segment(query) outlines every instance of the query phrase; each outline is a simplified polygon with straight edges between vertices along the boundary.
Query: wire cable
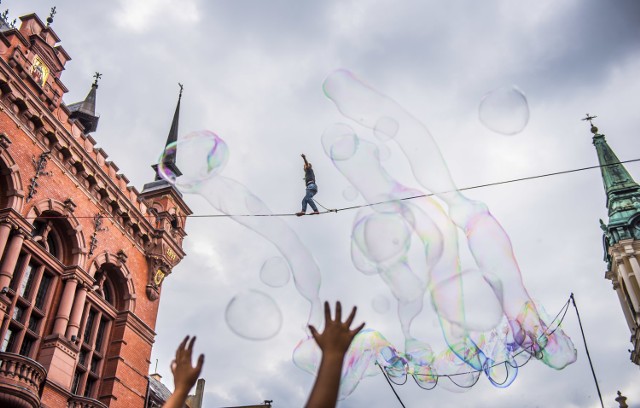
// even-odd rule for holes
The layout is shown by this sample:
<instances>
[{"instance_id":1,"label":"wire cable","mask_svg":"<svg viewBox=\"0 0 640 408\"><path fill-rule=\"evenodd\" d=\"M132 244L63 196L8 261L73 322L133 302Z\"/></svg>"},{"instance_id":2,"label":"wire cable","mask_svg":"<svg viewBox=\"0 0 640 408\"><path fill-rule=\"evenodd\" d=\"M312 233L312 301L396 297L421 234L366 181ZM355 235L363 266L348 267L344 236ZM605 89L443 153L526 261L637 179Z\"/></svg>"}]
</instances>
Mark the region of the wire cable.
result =
<instances>
[{"instance_id":1,"label":"wire cable","mask_svg":"<svg viewBox=\"0 0 640 408\"><path fill-rule=\"evenodd\" d=\"M636 158L603 165L596 165L529 176L488 183L465 187L454 190L440 192L437 194L444 194L456 191L466 191L488 187L507 184L573 173L600 168L604 168L627 163L639 162L640 158ZM369 207L400 201L404 201L433 196L437 193L424 194L390 200L332 209L327 208L314 199L315 202L325 210L320 215ZM203 214L181 215L176 217L201 218L217 218L250 217L285 217L296 216L296 213L271 213L267 214ZM27 219L45 219L68 218L65 216L58 216L48 215L46 216L24 217ZM95 214L88 216L75 216L76 219L91 218L96 218ZM107 219L114 219L114 215L106 214L99 217ZM145 216L145 218L152 219L152 215Z\"/></svg>"},{"instance_id":2,"label":"wire cable","mask_svg":"<svg viewBox=\"0 0 640 408\"><path fill-rule=\"evenodd\" d=\"M586 353L589 363L594 380L602 408L604 408L604 404L598 382L589 352L581 320L577 306L575 301L575 297L573 293L571 293L570 298L572 302L575 309L579 324L584 344Z\"/></svg>"},{"instance_id":3,"label":"wire cable","mask_svg":"<svg viewBox=\"0 0 640 408\"><path fill-rule=\"evenodd\" d=\"M398 400L400 404L403 408L406 408L404 404L393 386L386 373L384 369L376 362L375 364L378 365L378 366L383 374L383 375L387 381L387 382L391 388L394 394Z\"/></svg>"}]
</instances>

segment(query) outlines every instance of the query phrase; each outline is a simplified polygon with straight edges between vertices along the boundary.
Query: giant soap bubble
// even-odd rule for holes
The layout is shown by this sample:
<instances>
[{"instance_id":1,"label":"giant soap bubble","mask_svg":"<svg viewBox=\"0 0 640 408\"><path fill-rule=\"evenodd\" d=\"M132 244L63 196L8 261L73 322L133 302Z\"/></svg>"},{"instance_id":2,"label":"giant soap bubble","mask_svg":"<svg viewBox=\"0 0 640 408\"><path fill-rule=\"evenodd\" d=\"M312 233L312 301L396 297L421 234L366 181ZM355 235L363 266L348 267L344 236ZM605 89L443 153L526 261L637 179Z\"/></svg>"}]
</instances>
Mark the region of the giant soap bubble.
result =
<instances>
[{"instance_id":1,"label":"giant soap bubble","mask_svg":"<svg viewBox=\"0 0 640 408\"><path fill-rule=\"evenodd\" d=\"M417 182L445 204L446 209L422 191L412 190L392 178L381 163L376 144L357 137L356 130L343 123L329 127L325 134L349 134L349 154L336 157L323 135L322 142L328 157L371 207L361 211L355 217L352 233L352 259L355 267L365 274L380 277L398 302L398 316L405 339L404 347L392 345L381 333L370 329L357 334L346 359L349 363L343 373L340 394L343 398L353 391L362 378L376 373L374 363L383 367L391 380L412 376L421 387L430 389L443 377L450 379L446 383L465 388L471 387L483 372L494 386L505 387L513 382L521 365L533 357L556 369L560 369L576 360L575 348L563 331L541 316L526 290L508 236L484 203L468 199L457 188L435 141L425 126L394 101L363 82L347 70L338 70L328 76L323 85L325 94L345 117L373 133L376 139L395 142L406 157ZM493 126L494 113L504 108L515 108L513 120L498 123L494 130L507 134L518 133L528 120L528 108L520 96L501 92L485 97L480 117ZM424 295L428 295L437 314L447 348L439 352L411 334L414 318L423 310ZM309 339L300 343L294 354L294 360L299 367L311 372L317 369L318 353ZM406 255L413 239L422 245L426 267L416 268ZM467 245L473 257L472 265L462 266L459 245ZM405 199L420 196L410 202Z\"/></svg>"}]
</instances>

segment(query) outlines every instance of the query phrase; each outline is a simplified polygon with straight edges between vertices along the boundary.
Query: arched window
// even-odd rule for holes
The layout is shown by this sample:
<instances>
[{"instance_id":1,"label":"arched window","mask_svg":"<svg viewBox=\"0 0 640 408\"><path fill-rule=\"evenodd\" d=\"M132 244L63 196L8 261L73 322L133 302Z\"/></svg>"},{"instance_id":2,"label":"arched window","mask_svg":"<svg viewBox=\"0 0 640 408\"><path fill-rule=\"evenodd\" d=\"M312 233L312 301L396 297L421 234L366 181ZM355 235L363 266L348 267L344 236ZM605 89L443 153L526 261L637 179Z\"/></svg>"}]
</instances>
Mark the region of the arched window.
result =
<instances>
[{"instance_id":1,"label":"arched window","mask_svg":"<svg viewBox=\"0 0 640 408\"><path fill-rule=\"evenodd\" d=\"M62 232L69 228L64 219L58 214L52 212L48 212L42 214L39 218L34 221L34 227L32 235L35 241L55 258L64 264L67 259L66 247L70 246L65 244L61 238Z\"/></svg>"}]
</instances>

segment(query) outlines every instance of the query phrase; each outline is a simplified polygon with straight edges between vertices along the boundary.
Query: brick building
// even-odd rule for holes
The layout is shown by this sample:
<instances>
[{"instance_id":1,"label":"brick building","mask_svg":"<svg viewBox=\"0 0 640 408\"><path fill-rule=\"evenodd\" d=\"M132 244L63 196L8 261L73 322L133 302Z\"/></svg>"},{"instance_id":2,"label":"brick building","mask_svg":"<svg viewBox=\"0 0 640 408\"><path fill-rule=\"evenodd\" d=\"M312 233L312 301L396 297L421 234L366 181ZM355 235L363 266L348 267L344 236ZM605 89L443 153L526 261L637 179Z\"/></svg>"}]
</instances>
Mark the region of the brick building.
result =
<instances>
[{"instance_id":1,"label":"brick building","mask_svg":"<svg viewBox=\"0 0 640 408\"><path fill-rule=\"evenodd\" d=\"M95 111L99 74L85 100L68 106L61 100L66 90L60 76L71 56L59 45L60 40L51 27L51 17L44 24L36 14L20 17L20 26L0 20L0 342L0 407L144 407L149 388L148 372L161 288L164 278L185 255L182 248L186 216L191 213L178 191L163 180L151 181L138 193L90 135L97 128L98 118ZM179 98L167 143L176 139L180 100ZM166 165L175 167L175 157L168 157Z\"/></svg>"}]
</instances>

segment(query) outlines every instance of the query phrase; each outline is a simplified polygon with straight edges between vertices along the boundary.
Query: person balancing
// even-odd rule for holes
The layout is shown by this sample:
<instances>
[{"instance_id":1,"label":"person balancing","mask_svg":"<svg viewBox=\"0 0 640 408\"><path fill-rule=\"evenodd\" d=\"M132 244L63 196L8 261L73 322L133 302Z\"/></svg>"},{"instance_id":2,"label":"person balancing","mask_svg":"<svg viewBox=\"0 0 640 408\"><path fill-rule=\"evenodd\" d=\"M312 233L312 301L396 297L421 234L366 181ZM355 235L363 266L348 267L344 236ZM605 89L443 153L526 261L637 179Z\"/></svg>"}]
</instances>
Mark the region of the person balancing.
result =
<instances>
[{"instance_id":1,"label":"person balancing","mask_svg":"<svg viewBox=\"0 0 640 408\"><path fill-rule=\"evenodd\" d=\"M304 167L303 167L305 174L304 178L306 187L306 192L305 196L302 201L302 210L295 215L299 217L306 214L307 205L310 205L313 210L313 214L319 214L319 212L313 198L318 192L318 188L315 179L315 175L312 166L312 164L307 161L305 154L300 154L304 161Z\"/></svg>"}]
</instances>

